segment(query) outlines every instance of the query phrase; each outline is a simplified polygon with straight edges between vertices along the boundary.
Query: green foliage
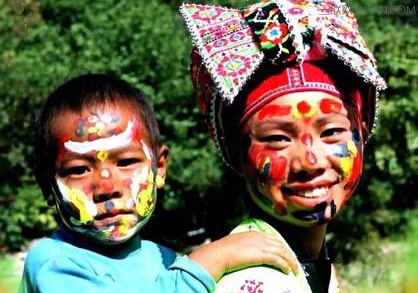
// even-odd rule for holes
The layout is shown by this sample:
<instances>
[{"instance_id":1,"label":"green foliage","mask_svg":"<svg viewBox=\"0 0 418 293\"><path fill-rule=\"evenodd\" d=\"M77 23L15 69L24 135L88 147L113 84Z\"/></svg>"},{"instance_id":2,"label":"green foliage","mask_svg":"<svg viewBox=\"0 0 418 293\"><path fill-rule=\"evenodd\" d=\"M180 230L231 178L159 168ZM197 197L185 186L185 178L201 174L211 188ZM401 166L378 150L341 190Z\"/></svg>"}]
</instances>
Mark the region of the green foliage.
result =
<instances>
[{"instance_id":1,"label":"green foliage","mask_svg":"<svg viewBox=\"0 0 418 293\"><path fill-rule=\"evenodd\" d=\"M3 247L13 251L22 249L26 245L28 240L41 237L47 235L52 229L56 228L56 221L55 221L53 209L47 206L43 200L39 190L35 185L24 185L19 188L19 192L16 194L10 194L2 203L3 210L0 214L0 231L3 231L0 235L0 243L2 243Z\"/></svg>"}]
</instances>

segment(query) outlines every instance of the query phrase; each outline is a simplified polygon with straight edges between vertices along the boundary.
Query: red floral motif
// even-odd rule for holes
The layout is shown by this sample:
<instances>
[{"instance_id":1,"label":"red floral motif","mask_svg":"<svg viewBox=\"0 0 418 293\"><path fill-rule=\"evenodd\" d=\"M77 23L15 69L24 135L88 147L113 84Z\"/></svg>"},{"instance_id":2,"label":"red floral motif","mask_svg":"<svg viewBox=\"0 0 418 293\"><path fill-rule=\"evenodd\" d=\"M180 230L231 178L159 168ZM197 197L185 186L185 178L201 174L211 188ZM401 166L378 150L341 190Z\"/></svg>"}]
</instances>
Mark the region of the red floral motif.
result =
<instances>
[{"instance_id":1,"label":"red floral motif","mask_svg":"<svg viewBox=\"0 0 418 293\"><path fill-rule=\"evenodd\" d=\"M287 28L287 25L283 23L272 22L268 24L268 25L265 29L264 33L260 35L261 46L265 48L269 48L273 47L278 44L282 43L282 40L287 36L289 32Z\"/></svg>"}]
</instances>

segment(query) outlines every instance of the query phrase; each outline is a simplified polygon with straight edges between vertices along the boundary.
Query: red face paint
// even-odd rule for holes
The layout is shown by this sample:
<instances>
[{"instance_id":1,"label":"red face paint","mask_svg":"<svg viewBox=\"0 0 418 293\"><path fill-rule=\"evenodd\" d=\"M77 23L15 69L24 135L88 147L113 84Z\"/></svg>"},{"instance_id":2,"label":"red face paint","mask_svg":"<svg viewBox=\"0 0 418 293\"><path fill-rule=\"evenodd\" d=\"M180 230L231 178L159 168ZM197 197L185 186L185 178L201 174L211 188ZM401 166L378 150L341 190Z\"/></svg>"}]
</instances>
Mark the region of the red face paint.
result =
<instances>
[{"instance_id":1,"label":"red face paint","mask_svg":"<svg viewBox=\"0 0 418 293\"><path fill-rule=\"evenodd\" d=\"M67 151L67 150L63 144L69 140L69 136L68 135L64 135L59 139L58 146L58 150L57 157L58 159L62 159Z\"/></svg>"},{"instance_id":2,"label":"red face paint","mask_svg":"<svg viewBox=\"0 0 418 293\"><path fill-rule=\"evenodd\" d=\"M270 105L265 107L259 112L258 117L260 120L269 117L276 116L280 116L289 115L291 112L291 106L284 106L274 105Z\"/></svg>"},{"instance_id":3,"label":"red face paint","mask_svg":"<svg viewBox=\"0 0 418 293\"><path fill-rule=\"evenodd\" d=\"M127 188L131 188L130 187L132 183L132 179L130 178L126 179L125 179L122 181L122 185Z\"/></svg>"},{"instance_id":4,"label":"red face paint","mask_svg":"<svg viewBox=\"0 0 418 293\"><path fill-rule=\"evenodd\" d=\"M134 119L133 124L134 122L132 131L133 133L133 138L132 136L133 141L135 141L140 142L142 138L141 137L140 125L136 119L135 121Z\"/></svg>"},{"instance_id":5,"label":"red face paint","mask_svg":"<svg viewBox=\"0 0 418 293\"><path fill-rule=\"evenodd\" d=\"M309 113L311 109L311 105L306 101L302 101L297 104L297 109L302 116L303 116Z\"/></svg>"},{"instance_id":6,"label":"red face paint","mask_svg":"<svg viewBox=\"0 0 418 293\"><path fill-rule=\"evenodd\" d=\"M319 102L319 107L322 112L322 113L326 114L335 113L340 113L342 108L342 103L333 99L325 98L320 101Z\"/></svg>"},{"instance_id":7,"label":"red face paint","mask_svg":"<svg viewBox=\"0 0 418 293\"><path fill-rule=\"evenodd\" d=\"M102 185L102 187L104 191L108 191L108 192L113 190L113 183L109 180L103 180Z\"/></svg>"},{"instance_id":8,"label":"red face paint","mask_svg":"<svg viewBox=\"0 0 418 293\"><path fill-rule=\"evenodd\" d=\"M308 133L304 133L301 138L302 143L305 145L306 145L307 149L306 153L305 158L307 162L313 165L317 162L317 159L315 155L312 151L313 141L312 135Z\"/></svg>"},{"instance_id":9,"label":"red face paint","mask_svg":"<svg viewBox=\"0 0 418 293\"><path fill-rule=\"evenodd\" d=\"M249 149L249 157L255 170L252 171L258 176L260 181L260 184L264 185L271 180L276 181L280 181L284 179L287 166L287 160L285 157L277 155L277 151L268 149L263 146L251 145Z\"/></svg>"},{"instance_id":10,"label":"red face paint","mask_svg":"<svg viewBox=\"0 0 418 293\"><path fill-rule=\"evenodd\" d=\"M82 187L83 192L86 194L91 194L94 190L94 184L90 183L91 184L88 184Z\"/></svg>"}]
</instances>

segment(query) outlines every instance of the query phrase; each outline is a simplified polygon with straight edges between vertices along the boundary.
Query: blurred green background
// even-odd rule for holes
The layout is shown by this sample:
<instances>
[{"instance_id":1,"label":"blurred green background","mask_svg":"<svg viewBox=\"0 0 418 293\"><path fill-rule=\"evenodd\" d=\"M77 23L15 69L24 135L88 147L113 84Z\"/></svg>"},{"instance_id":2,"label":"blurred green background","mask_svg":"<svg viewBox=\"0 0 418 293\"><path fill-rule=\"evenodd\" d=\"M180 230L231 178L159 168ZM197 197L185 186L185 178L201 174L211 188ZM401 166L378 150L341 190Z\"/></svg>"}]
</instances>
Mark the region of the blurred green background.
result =
<instances>
[{"instance_id":1,"label":"blurred green background","mask_svg":"<svg viewBox=\"0 0 418 293\"><path fill-rule=\"evenodd\" d=\"M215 239L226 234L245 214L241 179L236 177L224 167L206 133L206 127L196 105L188 73L189 54L191 45L178 11L181 0L71 0L0 0L0 253L0 267L11 264L8 256L25 250L30 241L48 235L55 226L54 211L46 205L30 171L31 161L34 118L43 100L57 86L69 78L88 72L102 72L114 74L127 80L142 89L152 101L157 114L164 140L170 149L169 174L165 190L160 193L156 212L143 232L143 236L181 251L208 238ZM409 270L404 270L411 259L417 260L418 247L412 243L418 236L410 222L417 215L418 187L418 35L417 6L414 0L399 2L388 0L348 1L356 14L361 30L377 59L380 72L388 82L389 88L382 94L379 119L375 134L366 147L364 174L359 187L342 212L330 226L328 241L331 255L335 260L349 292L374 292L369 288L382 286L379 292L401 292L411 278L411 271L418 275L416 266ZM240 6L251 2L232 0L213 0L212 4ZM361 279L366 291L351 286Z\"/></svg>"}]
</instances>

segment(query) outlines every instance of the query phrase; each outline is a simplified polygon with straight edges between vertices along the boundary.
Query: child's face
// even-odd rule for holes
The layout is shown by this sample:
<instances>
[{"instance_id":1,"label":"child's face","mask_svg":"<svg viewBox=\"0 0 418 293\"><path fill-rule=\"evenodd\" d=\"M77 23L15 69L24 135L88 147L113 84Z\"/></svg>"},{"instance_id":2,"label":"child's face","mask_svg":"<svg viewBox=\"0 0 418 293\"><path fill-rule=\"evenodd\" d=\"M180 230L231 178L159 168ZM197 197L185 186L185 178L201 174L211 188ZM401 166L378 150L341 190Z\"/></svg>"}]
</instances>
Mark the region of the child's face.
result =
<instances>
[{"instance_id":1,"label":"child's face","mask_svg":"<svg viewBox=\"0 0 418 293\"><path fill-rule=\"evenodd\" d=\"M363 143L361 118L357 111L354 107L331 95L320 92L307 92L287 94L274 100L255 113L249 120L243 130L245 135L249 136L249 147L244 159L242 170L254 201L264 210L282 221L301 226L310 226L319 224L329 221L341 209L345 202L354 191L360 177L362 168Z\"/></svg>"},{"instance_id":2,"label":"child's face","mask_svg":"<svg viewBox=\"0 0 418 293\"><path fill-rule=\"evenodd\" d=\"M156 201L156 185L157 175L165 175L165 155L159 156L153 153L148 134L142 124L141 118L132 106L122 105L108 105L90 108L84 108L81 113L67 112L62 113L52 121L54 126L52 133L58 146L58 154L56 160L56 182L58 190L56 197L58 212L65 225L73 230L81 233L91 241L101 243L120 243L130 238L146 223L154 208ZM159 183L158 187L162 187L163 183Z\"/></svg>"}]
</instances>

